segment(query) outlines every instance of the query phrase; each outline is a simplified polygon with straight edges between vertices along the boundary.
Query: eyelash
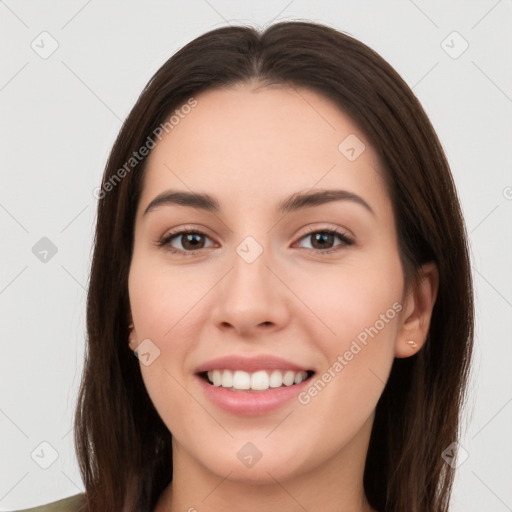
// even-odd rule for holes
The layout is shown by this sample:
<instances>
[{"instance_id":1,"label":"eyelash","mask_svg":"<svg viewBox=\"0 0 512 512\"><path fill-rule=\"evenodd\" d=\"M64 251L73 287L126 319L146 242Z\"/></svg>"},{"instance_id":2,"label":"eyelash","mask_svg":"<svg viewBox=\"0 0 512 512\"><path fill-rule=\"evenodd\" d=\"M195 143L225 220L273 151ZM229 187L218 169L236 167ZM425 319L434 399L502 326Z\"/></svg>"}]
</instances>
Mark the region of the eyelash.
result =
<instances>
[{"instance_id":1,"label":"eyelash","mask_svg":"<svg viewBox=\"0 0 512 512\"><path fill-rule=\"evenodd\" d=\"M304 248L309 252L320 254L330 254L338 251L340 246L348 246L355 245L355 241L347 235L335 229L328 228L324 229L313 228L308 231L299 238L300 240L316 233L328 234L337 236L343 243L332 248L323 250L319 249L314 249ZM190 234L200 235L209 238L206 234L196 229L183 229L178 231L172 232L156 243L157 245L174 254L181 254L185 256L191 256L206 248L204 248L193 250L182 250L171 247L170 242L175 238L181 235Z\"/></svg>"}]
</instances>

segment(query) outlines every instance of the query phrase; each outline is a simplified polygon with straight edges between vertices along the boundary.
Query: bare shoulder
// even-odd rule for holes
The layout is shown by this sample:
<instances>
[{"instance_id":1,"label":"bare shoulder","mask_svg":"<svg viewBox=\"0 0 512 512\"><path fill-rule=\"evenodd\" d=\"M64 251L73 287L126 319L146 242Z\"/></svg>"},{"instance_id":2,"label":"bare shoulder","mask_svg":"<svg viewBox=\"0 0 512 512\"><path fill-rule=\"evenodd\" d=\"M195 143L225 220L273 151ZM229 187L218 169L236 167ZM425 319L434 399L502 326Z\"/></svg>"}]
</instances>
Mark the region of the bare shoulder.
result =
<instances>
[{"instance_id":1,"label":"bare shoulder","mask_svg":"<svg viewBox=\"0 0 512 512\"><path fill-rule=\"evenodd\" d=\"M85 494L81 493L76 495L46 504L28 509L13 511L11 512L81 512L81 508L85 501Z\"/></svg>"}]
</instances>

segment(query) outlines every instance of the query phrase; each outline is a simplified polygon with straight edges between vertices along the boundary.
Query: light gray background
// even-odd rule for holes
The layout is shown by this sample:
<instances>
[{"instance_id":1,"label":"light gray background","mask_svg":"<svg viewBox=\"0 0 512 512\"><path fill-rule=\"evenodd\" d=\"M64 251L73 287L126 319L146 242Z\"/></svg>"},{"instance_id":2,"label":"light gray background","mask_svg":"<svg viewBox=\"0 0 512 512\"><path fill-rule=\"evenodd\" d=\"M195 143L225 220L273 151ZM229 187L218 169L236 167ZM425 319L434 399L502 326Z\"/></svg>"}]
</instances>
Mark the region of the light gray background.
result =
<instances>
[{"instance_id":1,"label":"light gray background","mask_svg":"<svg viewBox=\"0 0 512 512\"><path fill-rule=\"evenodd\" d=\"M461 444L469 455L459 468L451 507L454 512L502 512L512 509L512 379L511 375L512 261L512 137L512 3L508 0L450 2L432 1L277 1L231 2L224 0L102 2L94 0L32 2L0 0L0 101L1 109L0 194L1 255L0 276L1 349L0 368L0 511L34 506L84 491L74 454L72 422L78 386L83 365L85 301L96 208L93 189L99 185L106 159L122 122L149 78L174 52L195 37L211 29L229 24L263 25L278 20L303 19L327 23L365 42L390 62L414 90L435 126L448 156L462 202L471 244L476 292L477 328L474 368ZM55 243L58 252L43 263L31 250L43 236ZM57 50L45 60L39 53L51 50L52 38L59 44ZM54 449L58 458L46 469L40 467L51 463ZM464 39L469 45L466 51L453 59L464 47Z\"/></svg>"}]
</instances>

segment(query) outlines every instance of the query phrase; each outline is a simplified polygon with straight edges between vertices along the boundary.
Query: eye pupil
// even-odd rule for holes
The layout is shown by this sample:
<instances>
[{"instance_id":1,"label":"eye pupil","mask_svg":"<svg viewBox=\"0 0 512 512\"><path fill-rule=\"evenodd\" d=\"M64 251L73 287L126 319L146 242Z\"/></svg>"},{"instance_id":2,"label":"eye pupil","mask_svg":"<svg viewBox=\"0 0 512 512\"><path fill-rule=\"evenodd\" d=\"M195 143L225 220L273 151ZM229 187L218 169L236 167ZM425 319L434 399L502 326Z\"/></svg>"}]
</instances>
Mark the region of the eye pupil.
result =
<instances>
[{"instance_id":1,"label":"eye pupil","mask_svg":"<svg viewBox=\"0 0 512 512\"><path fill-rule=\"evenodd\" d=\"M314 242L313 245L314 247L314 243L320 242L320 248L324 248L325 246L326 238L327 236L327 244L329 244L329 242L332 242L333 235L329 233L322 232L318 232L313 235Z\"/></svg>"},{"instance_id":2,"label":"eye pupil","mask_svg":"<svg viewBox=\"0 0 512 512\"><path fill-rule=\"evenodd\" d=\"M197 239L202 237L202 235L198 233L188 233L190 234L186 234L183 238L183 247L187 248L187 244L191 242L191 247L188 248L192 250L197 249L198 245L200 245L200 241Z\"/></svg>"},{"instance_id":3,"label":"eye pupil","mask_svg":"<svg viewBox=\"0 0 512 512\"><path fill-rule=\"evenodd\" d=\"M170 235L159 243L159 245L169 247L169 251L173 253L178 253L184 255L192 255L205 248L206 239L208 236L201 232L197 231L181 231ZM312 250L320 251L323 253L328 253L336 251L336 247L333 240L338 237L341 241L341 248L355 243L344 235L335 230L327 230L321 231L313 231L301 238L305 239L309 238L312 246ZM173 240L181 246L181 248L173 247Z\"/></svg>"}]
</instances>

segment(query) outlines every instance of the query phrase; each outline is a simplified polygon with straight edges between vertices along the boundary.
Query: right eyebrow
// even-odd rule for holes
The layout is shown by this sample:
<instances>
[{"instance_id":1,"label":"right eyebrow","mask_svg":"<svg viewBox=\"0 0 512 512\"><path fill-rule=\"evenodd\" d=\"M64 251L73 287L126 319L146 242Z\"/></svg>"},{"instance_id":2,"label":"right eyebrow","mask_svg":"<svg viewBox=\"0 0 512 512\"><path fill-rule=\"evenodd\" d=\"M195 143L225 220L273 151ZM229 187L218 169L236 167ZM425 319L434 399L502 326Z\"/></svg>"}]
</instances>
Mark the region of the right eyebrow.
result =
<instances>
[{"instance_id":1,"label":"right eyebrow","mask_svg":"<svg viewBox=\"0 0 512 512\"><path fill-rule=\"evenodd\" d=\"M209 195L204 193L198 193L183 191L167 190L154 198L147 207L144 212L143 215L163 205L179 205L192 207L215 213L220 211L220 206L217 200Z\"/></svg>"}]
</instances>

